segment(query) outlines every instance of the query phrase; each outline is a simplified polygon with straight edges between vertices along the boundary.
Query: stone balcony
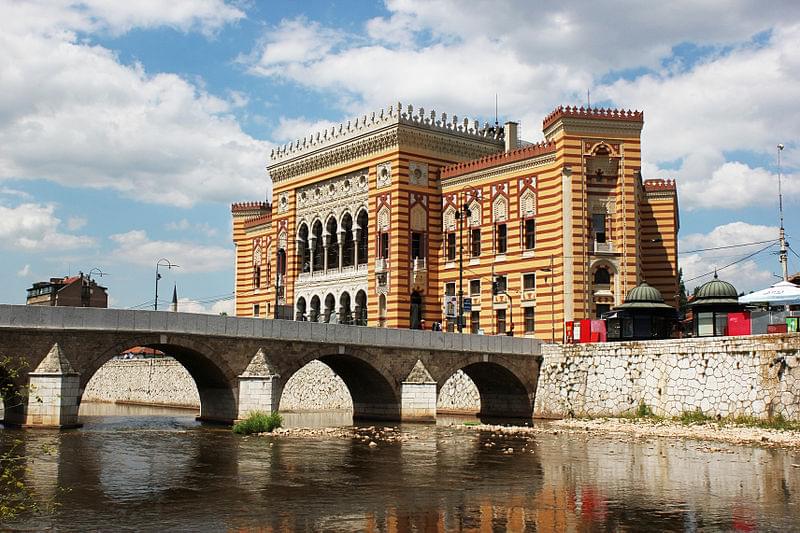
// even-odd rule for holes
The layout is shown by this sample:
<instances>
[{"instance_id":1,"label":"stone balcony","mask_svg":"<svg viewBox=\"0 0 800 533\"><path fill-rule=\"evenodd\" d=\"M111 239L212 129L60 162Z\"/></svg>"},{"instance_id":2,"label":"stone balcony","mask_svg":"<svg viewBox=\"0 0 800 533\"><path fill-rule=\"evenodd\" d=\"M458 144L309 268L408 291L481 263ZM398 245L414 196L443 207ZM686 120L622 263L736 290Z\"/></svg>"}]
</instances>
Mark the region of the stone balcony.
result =
<instances>
[{"instance_id":1,"label":"stone balcony","mask_svg":"<svg viewBox=\"0 0 800 533\"><path fill-rule=\"evenodd\" d=\"M594 245L593 249L595 255L613 254L617 253L613 241L607 240L603 242L594 241Z\"/></svg>"},{"instance_id":2,"label":"stone balcony","mask_svg":"<svg viewBox=\"0 0 800 533\"><path fill-rule=\"evenodd\" d=\"M303 272L298 275L296 283L300 285L313 282L324 281L332 281L348 279L365 276L368 271L368 264L364 263L359 265L345 266L341 268L329 268L327 270L316 270L312 272Z\"/></svg>"}]
</instances>

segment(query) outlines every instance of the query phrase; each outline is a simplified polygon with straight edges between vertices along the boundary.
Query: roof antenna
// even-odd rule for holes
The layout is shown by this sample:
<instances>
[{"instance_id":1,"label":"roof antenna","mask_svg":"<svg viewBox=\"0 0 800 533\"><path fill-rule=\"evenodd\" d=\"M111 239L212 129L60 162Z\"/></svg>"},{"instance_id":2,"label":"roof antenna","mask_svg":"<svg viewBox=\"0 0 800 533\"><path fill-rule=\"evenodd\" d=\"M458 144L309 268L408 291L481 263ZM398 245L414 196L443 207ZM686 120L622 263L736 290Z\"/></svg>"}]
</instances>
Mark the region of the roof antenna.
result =
<instances>
[{"instance_id":1,"label":"roof antenna","mask_svg":"<svg viewBox=\"0 0 800 533\"><path fill-rule=\"evenodd\" d=\"M590 108L591 108L590 93L590 89L587 89L587 107Z\"/></svg>"},{"instance_id":2,"label":"roof antenna","mask_svg":"<svg viewBox=\"0 0 800 533\"><path fill-rule=\"evenodd\" d=\"M498 126L499 126L498 114L498 95L496 92L495 97L495 125Z\"/></svg>"}]
</instances>

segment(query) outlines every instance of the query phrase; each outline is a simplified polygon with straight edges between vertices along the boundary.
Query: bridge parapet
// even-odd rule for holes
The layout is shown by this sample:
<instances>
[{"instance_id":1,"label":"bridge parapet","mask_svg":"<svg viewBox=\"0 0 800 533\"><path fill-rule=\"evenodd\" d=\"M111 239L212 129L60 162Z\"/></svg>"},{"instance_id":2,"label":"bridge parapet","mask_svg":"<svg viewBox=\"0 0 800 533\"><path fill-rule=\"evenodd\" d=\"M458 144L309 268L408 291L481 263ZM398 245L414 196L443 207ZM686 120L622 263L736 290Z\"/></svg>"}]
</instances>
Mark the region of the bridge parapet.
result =
<instances>
[{"instance_id":1,"label":"bridge parapet","mask_svg":"<svg viewBox=\"0 0 800 533\"><path fill-rule=\"evenodd\" d=\"M417 330L393 329L254 318L245 318L174 312L114 309L12 305L2 304L0 308L0 327L71 330L100 330L110 332L132 332L164 334L193 334L245 338L326 343L362 347L410 348L420 350L471 352L489 354L541 355L542 342L536 339L451 333Z\"/></svg>"}]
</instances>

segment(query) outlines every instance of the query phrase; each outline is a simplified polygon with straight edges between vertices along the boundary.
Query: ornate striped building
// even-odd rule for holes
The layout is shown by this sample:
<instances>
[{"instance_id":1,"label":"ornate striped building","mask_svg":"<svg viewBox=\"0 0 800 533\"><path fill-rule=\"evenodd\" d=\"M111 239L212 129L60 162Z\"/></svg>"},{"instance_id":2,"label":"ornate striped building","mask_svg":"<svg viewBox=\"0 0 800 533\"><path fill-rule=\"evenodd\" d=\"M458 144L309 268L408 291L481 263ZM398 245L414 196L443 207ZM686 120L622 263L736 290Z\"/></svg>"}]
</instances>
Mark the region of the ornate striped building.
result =
<instances>
[{"instance_id":1,"label":"ornate striped building","mask_svg":"<svg viewBox=\"0 0 800 533\"><path fill-rule=\"evenodd\" d=\"M640 139L644 113L606 109L558 108L543 120L544 143L535 144L519 142L516 123L490 126L398 105L281 147L272 153L268 169L273 182L273 202L238 203L232 206L236 252L236 314L407 328L442 322L446 329L456 329L463 303L464 331L534 335L545 340L561 340L564 320L592 318L622 302L626 293L644 279L662 292L666 301L676 305L678 212L675 181L642 179Z\"/></svg>"}]
</instances>

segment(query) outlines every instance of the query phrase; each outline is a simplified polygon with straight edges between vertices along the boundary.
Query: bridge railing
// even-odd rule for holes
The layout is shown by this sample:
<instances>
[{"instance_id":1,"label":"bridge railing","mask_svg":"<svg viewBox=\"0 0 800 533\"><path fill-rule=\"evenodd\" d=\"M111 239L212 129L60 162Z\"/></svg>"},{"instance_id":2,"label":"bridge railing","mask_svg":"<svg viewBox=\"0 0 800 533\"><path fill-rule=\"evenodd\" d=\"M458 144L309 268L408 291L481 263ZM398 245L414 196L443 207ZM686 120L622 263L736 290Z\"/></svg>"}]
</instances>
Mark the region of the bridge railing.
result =
<instances>
[{"instance_id":1,"label":"bridge railing","mask_svg":"<svg viewBox=\"0 0 800 533\"><path fill-rule=\"evenodd\" d=\"M498 354L540 355L542 342L536 339L501 336L491 336L402 329L368 327L257 318L246 318L176 312L91 308L14 305L0 305L0 331L5 328L28 329L91 330L173 334L191 334L215 336L259 338L360 346L380 346L429 350L443 350Z\"/></svg>"}]
</instances>

